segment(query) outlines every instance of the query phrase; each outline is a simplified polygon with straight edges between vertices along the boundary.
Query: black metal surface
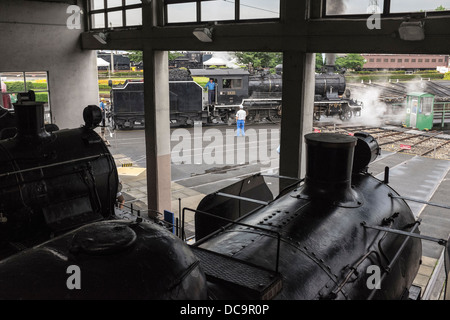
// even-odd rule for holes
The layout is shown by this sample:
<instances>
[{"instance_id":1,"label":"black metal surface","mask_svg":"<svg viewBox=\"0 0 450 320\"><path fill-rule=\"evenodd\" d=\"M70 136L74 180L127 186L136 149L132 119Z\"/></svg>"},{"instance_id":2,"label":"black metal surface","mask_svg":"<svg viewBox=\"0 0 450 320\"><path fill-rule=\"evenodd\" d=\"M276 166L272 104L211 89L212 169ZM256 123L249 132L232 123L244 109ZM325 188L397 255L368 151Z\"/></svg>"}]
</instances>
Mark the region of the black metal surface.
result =
<instances>
[{"instance_id":1,"label":"black metal surface","mask_svg":"<svg viewBox=\"0 0 450 320\"><path fill-rule=\"evenodd\" d=\"M378 145L378 143L374 137L367 133L363 132L358 132L354 134L354 137L358 138L357 143L355 149L355 153L353 163L353 171L358 172L366 169L368 165L372 162L380 155L381 149Z\"/></svg>"},{"instance_id":2,"label":"black metal surface","mask_svg":"<svg viewBox=\"0 0 450 320\"><path fill-rule=\"evenodd\" d=\"M248 92L248 96L252 97L251 96L258 92L272 93L282 93L282 76L275 74L267 74L269 75L253 76L249 77ZM277 97L276 94L273 96Z\"/></svg>"},{"instance_id":3,"label":"black metal surface","mask_svg":"<svg viewBox=\"0 0 450 320\"><path fill-rule=\"evenodd\" d=\"M319 134L313 133L305 135L305 139L307 151L306 172L304 189L296 196L307 199L322 201L336 205L356 207L361 205L362 201L362 197L358 195L356 191L351 188L351 179L354 151L357 140L356 138L348 135L338 135L330 133L323 133Z\"/></svg>"},{"instance_id":4,"label":"black metal surface","mask_svg":"<svg viewBox=\"0 0 450 320\"><path fill-rule=\"evenodd\" d=\"M256 203L220 195L215 194L211 194L202 199L196 210L204 211L212 214L218 216L232 220L235 220L264 205L260 203ZM254 199L267 202L273 200L273 196L267 185L266 186L263 176L257 175L231 185L221 190L222 193L232 195ZM227 224L226 222L202 215L195 215L195 232L197 240L202 238L215 231L221 227Z\"/></svg>"},{"instance_id":5,"label":"black metal surface","mask_svg":"<svg viewBox=\"0 0 450 320\"><path fill-rule=\"evenodd\" d=\"M445 250L444 255L445 275L446 280L445 283L444 299L446 300L450 300L450 281L449 283L450 275L450 236L447 241L447 244L444 250Z\"/></svg>"},{"instance_id":6,"label":"black metal surface","mask_svg":"<svg viewBox=\"0 0 450 320\"><path fill-rule=\"evenodd\" d=\"M182 81L178 82L174 81L169 83L170 103L170 107L171 113L180 112L178 113L191 112L197 112L202 104L202 93L203 89L196 83L192 81Z\"/></svg>"},{"instance_id":7,"label":"black metal surface","mask_svg":"<svg viewBox=\"0 0 450 320\"><path fill-rule=\"evenodd\" d=\"M282 279L280 274L273 271L262 268L228 256L223 255L196 247L191 248L200 261L200 264L205 273L208 280L212 282L225 285L252 299L265 300L273 298L282 288ZM216 298L220 293L215 292Z\"/></svg>"},{"instance_id":8,"label":"black metal surface","mask_svg":"<svg viewBox=\"0 0 450 320\"><path fill-rule=\"evenodd\" d=\"M15 252L13 243L20 243L22 247L29 247L47 240L51 237L90 222L113 216L118 183L118 176L114 161L108 149L96 132L85 127L55 131L51 133L46 132L43 122L43 109L41 104L24 103L15 105L19 122L17 135L13 138L0 141L0 209L4 220L0 223L0 257L5 257Z\"/></svg>"},{"instance_id":9,"label":"black metal surface","mask_svg":"<svg viewBox=\"0 0 450 320\"><path fill-rule=\"evenodd\" d=\"M348 136L340 137L319 134L313 137L307 137L307 153L311 151L322 156L321 166L310 165L305 183L296 189L247 215L238 219L239 223L267 228L281 234L281 249L277 245L277 239L271 234L247 227L231 224L218 231L214 235L199 242L198 247L269 269L276 255L280 251L279 270L283 278L283 289L274 299L385 299L389 300L405 298L418 270L421 257L421 239L412 236L405 242L405 235L365 228L360 224L364 221L369 225L382 226L398 230L409 231L416 220L408 205L402 199L393 199L389 194L397 194L390 187L365 172L352 173L353 149L357 139ZM209 282L210 291L217 297L224 299L243 298L238 293L225 286ZM373 291L367 284L369 266L378 266L383 280L381 289ZM357 205L348 205L332 193L342 194L342 185L346 191L356 195ZM305 190L311 188L308 184L310 179L322 179L323 184L314 181L312 186L334 185L338 188L324 187L324 193ZM331 165L342 172L323 176L317 171ZM316 157L307 154L308 161L318 161ZM302 197L307 193L314 195L310 197ZM347 179L351 177L349 190ZM334 201L327 199L326 194Z\"/></svg>"},{"instance_id":10,"label":"black metal surface","mask_svg":"<svg viewBox=\"0 0 450 320\"><path fill-rule=\"evenodd\" d=\"M59 299L93 299L98 300L111 299L115 300L130 299L172 300L207 299L205 276L199 265L199 261L186 244L162 227L152 223L141 223L114 220L110 221L92 223L11 257L0 262L0 299ZM68 271L69 266L79 267L80 289L70 289L67 284L71 275Z\"/></svg>"},{"instance_id":11,"label":"black metal surface","mask_svg":"<svg viewBox=\"0 0 450 320\"><path fill-rule=\"evenodd\" d=\"M339 99L339 95L344 94L346 87L346 83L344 74L326 73L318 74L315 76L316 80L315 85L315 94L321 97L318 99L335 99L335 100Z\"/></svg>"},{"instance_id":12,"label":"black metal surface","mask_svg":"<svg viewBox=\"0 0 450 320\"><path fill-rule=\"evenodd\" d=\"M11 111L0 106L0 140L7 138L11 136L12 135L8 134L9 129L15 127L16 123L15 122L14 113ZM15 131L14 129L14 133L15 135Z\"/></svg>"}]
</instances>

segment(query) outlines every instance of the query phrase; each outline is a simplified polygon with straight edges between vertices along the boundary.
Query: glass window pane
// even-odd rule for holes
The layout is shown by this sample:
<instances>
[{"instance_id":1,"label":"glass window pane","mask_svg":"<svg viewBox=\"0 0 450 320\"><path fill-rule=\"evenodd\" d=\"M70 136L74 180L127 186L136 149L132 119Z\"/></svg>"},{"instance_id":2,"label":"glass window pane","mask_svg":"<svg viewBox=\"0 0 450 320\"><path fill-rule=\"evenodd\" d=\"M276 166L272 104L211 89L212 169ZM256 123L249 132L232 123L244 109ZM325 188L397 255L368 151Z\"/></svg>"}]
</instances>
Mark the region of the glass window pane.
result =
<instances>
[{"instance_id":1,"label":"glass window pane","mask_svg":"<svg viewBox=\"0 0 450 320\"><path fill-rule=\"evenodd\" d=\"M196 3L183 3L179 4L173 4L167 5L167 9L168 23L189 22L193 22L197 21L196 16Z\"/></svg>"},{"instance_id":2,"label":"glass window pane","mask_svg":"<svg viewBox=\"0 0 450 320\"><path fill-rule=\"evenodd\" d=\"M383 13L384 2L382 1L360 0L327 0L326 5L326 15L338 15L361 14Z\"/></svg>"},{"instance_id":3,"label":"glass window pane","mask_svg":"<svg viewBox=\"0 0 450 320\"><path fill-rule=\"evenodd\" d=\"M47 72L35 72L6 72L0 73L1 85L2 92L9 92L6 94L0 92L0 105L7 108L13 108L13 104L17 102L18 93L31 90L35 91L36 97L36 101L40 102L44 102L45 114L45 123L51 123L49 100L49 95L47 82Z\"/></svg>"},{"instance_id":4,"label":"glass window pane","mask_svg":"<svg viewBox=\"0 0 450 320\"><path fill-rule=\"evenodd\" d=\"M280 16L279 12L280 8L280 0L240 0L240 19L264 19L279 18Z\"/></svg>"},{"instance_id":5,"label":"glass window pane","mask_svg":"<svg viewBox=\"0 0 450 320\"><path fill-rule=\"evenodd\" d=\"M42 91L46 91L48 90L47 81L47 73L45 72L26 72L25 75L26 80L27 84L27 90L33 90L36 92Z\"/></svg>"},{"instance_id":6,"label":"glass window pane","mask_svg":"<svg viewBox=\"0 0 450 320\"><path fill-rule=\"evenodd\" d=\"M231 20L235 20L235 6L234 1L230 2L221 0L217 0L213 1L207 1L201 3L201 21L212 21Z\"/></svg>"},{"instance_id":7,"label":"glass window pane","mask_svg":"<svg viewBox=\"0 0 450 320\"><path fill-rule=\"evenodd\" d=\"M102 13L98 13L100 14L95 14L91 15L91 25L93 29L101 28L105 28L105 15Z\"/></svg>"},{"instance_id":8,"label":"glass window pane","mask_svg":"<svg viewBox=\"0 0 450 320\"><path fill-rule=\"evenodd\" d=\"M26 92L24 82L25 80L23 72L4 72L6 73L1 73L0 76L2 83L2 92Z\"/></svg>"},{"instance_id":9,"label":"glass window pane","mask_svg":"<svg viewBox=\"0 0 450 320\"><path fill-rule=\"evenodd\" d=\"M91 0L90 2L91 6L91 10L105 9L104 8L104 1L102 0Z\"/></svg>"},{"instance_id":10,"label":"glass window pane","mask_svg":"<svg viewBox=\"0 0 450 320\"><path fill-rule=\"evenodd\" d=\"M432 0L422 1L400 0L392 0L390 13L412 12L429 11L427 12L445 9L446 10L450 10L450 0Z\"/></svg>"},{"instance_id":11,"label":"glass window pane","mask_svg":"<svg viewBox=\"0 0 450 320\"><path fill-rule=\"evenodd\" d=\"M108 28L115 27L122 27L123 25L123 20L122 11L114 11L108 13Z\"/></svg>"},{"instance_id":12,"label":"glass window pane","mask_svg":"<svg viewBox=\"0 0 450 320\"><path fill-rule=\"evenodd\" d=\"M127 26L131 26L142 25L142 9L140 8L138 9L134 9L126 10L126 24Z\"/></svg>"},{"instance_id":13,"label":"glass window pane","mask_svg":"<svg viewBox=\"0 0 450 320\"><path fill-rule=\"evenodd\" d=\"M0 93L0 107L7 109L13 109L13 103L15 103L12 98L15 97L15 94L8 94Z\"/></svg>"},{"instance_id":14,"label":"glass window pane","mask_svg":"<svg viewBox=\"0 0 450 320\"><path fill-rule=\"evenodd\" d=\"M128 5L140 4L143 2L140 0L126 0L125 4Z\"/></svg>"},{"instance_id":15,"label":"glass window pane","mask_svg":"<svg viewBox=\"0 0 450 320\"><path fill-rule=\"evenodd\" d=\"M48 93L46 92L37 92L35 93L36 97L36 101L38 102L41 102L48 103Z\"/></svg>"},{"instance_id":16,"label":"glass window pane","mask_svg":"<svg viewBox=\"0 0 450 320\"><path fill-rule=\"evenodd\" d=\"M110 8L122 6L122 0L107 0L107 8Z\"/></svg>"}]
</instances>

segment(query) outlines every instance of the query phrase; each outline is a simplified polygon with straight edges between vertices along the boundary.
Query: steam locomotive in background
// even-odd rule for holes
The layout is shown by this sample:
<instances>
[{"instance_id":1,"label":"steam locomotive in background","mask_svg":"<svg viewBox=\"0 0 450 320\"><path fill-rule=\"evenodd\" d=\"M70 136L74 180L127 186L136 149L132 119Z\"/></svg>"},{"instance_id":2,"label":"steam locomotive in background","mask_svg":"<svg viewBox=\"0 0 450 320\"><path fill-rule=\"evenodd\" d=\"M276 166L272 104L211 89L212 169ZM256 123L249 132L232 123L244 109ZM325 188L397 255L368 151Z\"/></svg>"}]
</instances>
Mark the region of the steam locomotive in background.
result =
<instances>
[{"instance_id":1,"label":"steam locomotive in background","mask_svg":"<svg viewBox=\"0 0 450 320\"><path fill-rule=\"evenodd\" d=\"M236 111L242 103L247 113L247 122L267 122L276 123L281 121L282 103L282 66L276 74L250 74L247 70L237 69L170 69L169 74L170 108L170 117L171 125L176 126L192 125L196 121L200 121L204 124L234 123ZM334 68L330 68L326 73L316 74L315 87L314 119L319 121L322 116L330 117L337 116L344 121L361 114L362 104L351 99L350 91L346 88L345 78L343 74L334 73ZM145 123L144 115L143 86L143 81L126 81L123 85L111 87L111 118L114 126L120 128L132 128L143 127ZM194 81L192 77L200 77L214 80L216 84L215 100L212 106L208 104L207 95L204 88Z\"/></svg>"},{"instance_id":2,"label":"steam locomotive in background","mask_svg":"<svg viewBox=\"0 0 450 320\"><path fill-rule=\"evenodd\" d=\"M316 133L305 135L307 157L305 180L280 178L278 194L273 194L261 174L249 177L204 198L195 210L196 243L188 245L159 222L138 217L127 219L120 218L119 209L114 207L118 183L118 174L110 152L94 129L103 118L97 106L88 106L83 113L85 124L79 128L46 132L44 124L43 105L32 101L20 101L14 106L17 123L17 135L0 141L0 254L0 298L5 299L225 299L407 299L421 260L421 239L410 236L419 234L417 222L409 207L386 182L380 181L368 173L366 166L380 154L378 144L372 136L362 133L351 135ZM381 285L379 289L368 285L368 270L372 265L379 268ZM82 290L75 290L68 271L78 269L82 276ZM385 227L384 231L376 230L377 226ZM403 234L389 231L401 230Z\"/></svg>"}]
</instances>

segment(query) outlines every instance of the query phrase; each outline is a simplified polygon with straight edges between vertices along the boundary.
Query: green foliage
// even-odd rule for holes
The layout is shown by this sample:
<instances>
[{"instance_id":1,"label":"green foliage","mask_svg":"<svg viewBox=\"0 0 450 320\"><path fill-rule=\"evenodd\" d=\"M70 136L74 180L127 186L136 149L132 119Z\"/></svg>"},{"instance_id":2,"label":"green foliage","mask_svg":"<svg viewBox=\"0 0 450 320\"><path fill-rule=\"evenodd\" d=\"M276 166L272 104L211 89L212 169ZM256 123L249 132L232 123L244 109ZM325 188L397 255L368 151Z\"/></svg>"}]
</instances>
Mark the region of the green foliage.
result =
<instances>
[{"instance_id":1,"label":"green foliage","mask_svg":"<svg viewBox=\"0 0 450 320\"><path fill-rule=\"evenodd\" d=\"M316 72L320 72L321 71L324 64L323 59L323 57L321 53L316 53L316 62L315 66Z\"/></svg>"},{"instance_id":2,"label":"green foliage","mask_svg":"<svg viewBox=\"0 0 450 320\"><path fill-rule=\"evenodd\" d=\"M236 52L235 54L239 62L246 65L250 63L252 64L253 68L259 69L264 68L275 68L277 65L282 63L282 53L278 52Z\"/></svg>"},{"instance_id":3,"label":"green foliage","mask_svg":"<svg viewBox=\"0 0 450 320\"><path fill-rule=\"evenodd\" d=\"M143 76L143 72L141 71L132 71L120 72L116 71L113 75L114 78L118 78L122 77L125 78L129 78L133 77L133 78L137 77L138 78L142 78ZM101 78L108 78L109 76L108 72L98 72L98 77Z\"/></svg>"},{"instance_id":4,"label":"green foliage","mask_svg":"<svg viewBox=\"0 0 450 320\"><path fill-rule=\"evenodd\" d=\"M6 81L8 82L3 82L6 84L8 93L9 92L25 92L25 88L24 83L23 81ZM26 85L27 87L27 91L30 90L47 90L47 85L46 83L42 83L32 82L27 81Z\"/></svg>"},{"instance_id":5,"label":"green foliage","mask_svg":"<svg viewBox=\"0 0 450 320\"><path fill-rule=\"evenodd\" d=\"M446 11L447 9L441 5L434 10L436 11Z\"/></svg>"},{"instance_id":6,"label":"green foliage","mask_svg":"<svg viewBox=\"0 0 450 320\"><path fill-rule=\"evenodd\" d=\"M36 92L35 94L36 98L37 103L38 102L42 102L47 103L48 101L48 93L44 92Z\"/></svg>"},{"instance_id":7,"label":"green foliage","mask_svg":"<svg viewBox=\"0 0 450 320\"><path fill-rule=\"evenodd\" d=\"M206 84L207 83L209 82L209 78L207 77L193 77L193 80L197 83L203 88Z\"/></svg>"},{"instance_id":8,"label":"green foliage","mask_svg":"<svg viewBox=\"0 0 450 320\"><path fill-rule=\"evenodd\" d=\"M128 51L130 52L128 56L131 62L138 63L143 61L143 52L141 51Z\"/></svg>"},{"instance_id":9,"label":"green foliage","mask_svg":"<svg viewBox=\"0 0 450 320\"><path fill-rule=\"evenodd\" d=\"M443 79L446 80L450 80L450 72L446 72L448 73L445 73Z\"/></svg>"},{"instance_id":10,"label":"green foliage","mask_svg":"<svg viewBox=\"0 0 450 320\"><path fill-rule=\"evenodd\" d=\"M344 68L354 70L361 70L365 62L365 59L359 54L348 54L344 57L338 57L336 60L336 66L339 68Z\"/></svg>"},{"instance_id":11,"label":"green foliage","mask_svg":"<svg viewBox=\"0 0 450 320\"><path fill-rule=\"evenodd\" d=\"M173 60L181 56L183 56L183 54L175 51L169 51L168 56L168 60Z\"/></svg>"},{"instance_id":12,"label":"green foliage","mask_svg":"<svg viewBox=\"0 0 450 320\"><path fill-rule=\"evenodd\" d=\"M138 63L143 61L143 52L141 51L129 51L129 55L128 56L131 62ZM172 60L178 57L184 55L181 53L173 51L169 51L168 56L168 60Z\"/></svg>"}]
</instances>

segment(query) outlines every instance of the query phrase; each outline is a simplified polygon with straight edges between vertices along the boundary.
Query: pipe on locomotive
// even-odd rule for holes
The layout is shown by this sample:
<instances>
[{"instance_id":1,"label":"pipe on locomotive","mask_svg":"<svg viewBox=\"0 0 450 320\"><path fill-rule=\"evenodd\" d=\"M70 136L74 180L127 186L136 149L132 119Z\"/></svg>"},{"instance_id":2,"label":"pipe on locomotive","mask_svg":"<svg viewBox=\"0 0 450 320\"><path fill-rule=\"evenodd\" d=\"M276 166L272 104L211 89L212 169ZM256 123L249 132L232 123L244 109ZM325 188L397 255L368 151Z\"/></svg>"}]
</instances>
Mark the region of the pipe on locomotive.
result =
<instances>
[{"instance_id":1,"label":"pipe on locomotive","mask_svg":"<svg viewBox=\"0 0 450 320\"><path fill-rule=\"evenodd\" d=\"M312 133L305 135L305 140L307 147L306 173L304 187L300 197L308 199L319 199L322 201L334 203L336 205L356 207L361 205L361 200L351 186L352 173L366 170L368 165L379 155L380 149L375 139L367 133L362 132L354 134L354 137L345 135L338 135L331 133L324 133L318 134ZM330 158L337 160L330 162Z\"/></svg>"}]
</instances>

